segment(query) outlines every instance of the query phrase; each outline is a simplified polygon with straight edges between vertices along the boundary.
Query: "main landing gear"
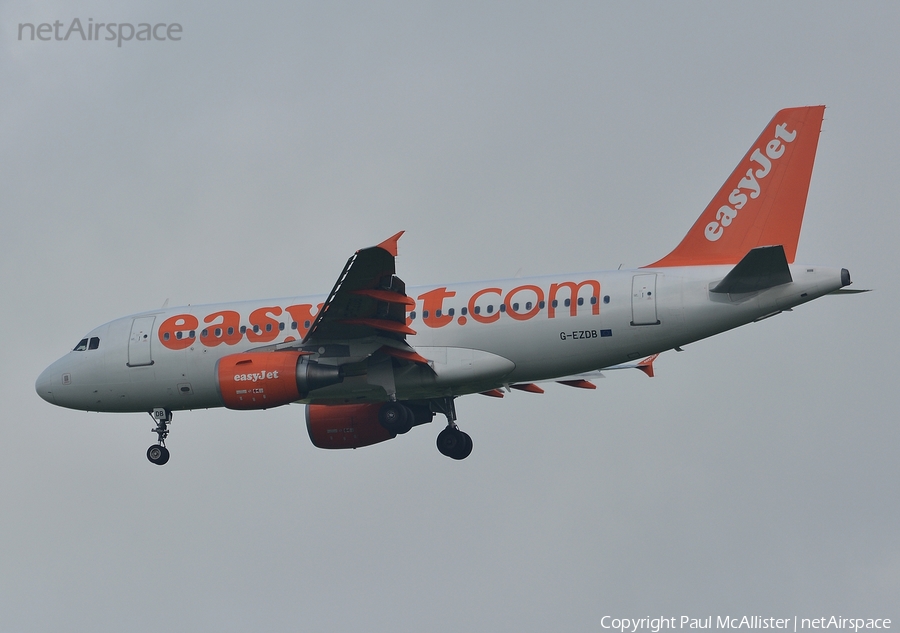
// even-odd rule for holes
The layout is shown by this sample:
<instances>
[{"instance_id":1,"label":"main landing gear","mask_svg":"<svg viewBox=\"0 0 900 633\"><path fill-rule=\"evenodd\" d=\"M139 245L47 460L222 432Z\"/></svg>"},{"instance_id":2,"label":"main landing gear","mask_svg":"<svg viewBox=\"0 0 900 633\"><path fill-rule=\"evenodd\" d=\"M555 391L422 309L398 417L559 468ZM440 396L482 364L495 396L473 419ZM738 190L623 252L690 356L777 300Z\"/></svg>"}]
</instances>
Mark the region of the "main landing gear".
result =
<instances>
[{"instance_id":1,"label":"main landing gear","mask_svg":"<svg viewBox=\"0 0 900 633\"><path fill-rule=\"evenodd\" d=\"M439 451L444 455L456 460L463 460L472 453L473 443L471 437L459 429L456 423L456 413L454 400L451 396L435 403L437 409L447 417L448 425L437 437L436 444Z\"/></svg>"},{"instance_id":2,"label":"main landing gear","mask_svg":"<svg viewBox=\"0 0 900 633\"><path fill-rule=\"evenodd\" d=\"M168 424L171 423L173 416L172 412L162 408L154 408L150 413L151 417L156 423L156 427L150 431L157 433L158 437L158 444L151 445L147 451L147 457L150 462L157 465L163 465L168 462L170 455L168 450L165 446L165 440L169 433Z\"/></svg>"},{"instance_id":3,"label":"main landing gear","mask_svg":"<svg viewBox=\"0 0 900 633\"><path fill-rule=\"evenodd\" d=\"M390 401L383 404L378 413L378 418L380 425L395 435L405 434L414 426L431 422L435 412L445 415L448 421L447 427L438 435L436 443L439 451L444 455L453 459L460 460L464 459L470 455L473 445L471 437L459 429L456 423L456 415L453 397L448 397L437 400L432 400L427 404L403 403L396 401Z\"/></svg>"},{"instance_id":4,"label":"main landing gear","mask_svg":"<svg viewBox=\"0 0 900 633\"><path fill-rule=\"evenodd\" d=\"M453 459L460 460L464 459L470 455L473 447L473 443L471 437L466 433L462 431L454 424L448 424L447 428L440 432L437 438L436 443L438 450L444 455Z\"/></svg>"}]
</instances>

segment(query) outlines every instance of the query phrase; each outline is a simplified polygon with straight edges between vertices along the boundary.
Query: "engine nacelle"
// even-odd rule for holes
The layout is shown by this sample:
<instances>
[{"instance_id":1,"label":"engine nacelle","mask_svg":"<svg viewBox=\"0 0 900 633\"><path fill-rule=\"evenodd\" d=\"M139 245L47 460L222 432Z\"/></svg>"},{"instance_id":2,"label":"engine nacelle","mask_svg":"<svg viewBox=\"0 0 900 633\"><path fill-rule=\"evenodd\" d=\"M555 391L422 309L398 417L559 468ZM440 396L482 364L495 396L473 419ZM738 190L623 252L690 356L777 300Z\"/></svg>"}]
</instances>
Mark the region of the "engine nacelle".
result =
<instances>
[{"instance_id":1,"label":"engine nacelle","mask_svg":"<svg viewBox=\"0 0 900 633\"><path fill-rule=\"evenodd\" d=\"M325 365L309 360L303 353L290 351L278 352L251 352L229 355L219 359L216 365L216 385L226 408L242 410L263 409L284 405L305 397L310 391L341 382L344 378L340 367Z\"/></svg>"},{"instance_id":2,"label":"engine nacelle","mask_svg":"<svg viewBox=\"0 0 900 633\"><path fill-rule=\"evenodd\" d=\"M379 423L379 412L383 403L364 403L362 404L334 405L307 405L306 410L307 431L312 442L317 448L334 449L359 448L391 439L396 436Z\"/></svg>"}]
</instances>

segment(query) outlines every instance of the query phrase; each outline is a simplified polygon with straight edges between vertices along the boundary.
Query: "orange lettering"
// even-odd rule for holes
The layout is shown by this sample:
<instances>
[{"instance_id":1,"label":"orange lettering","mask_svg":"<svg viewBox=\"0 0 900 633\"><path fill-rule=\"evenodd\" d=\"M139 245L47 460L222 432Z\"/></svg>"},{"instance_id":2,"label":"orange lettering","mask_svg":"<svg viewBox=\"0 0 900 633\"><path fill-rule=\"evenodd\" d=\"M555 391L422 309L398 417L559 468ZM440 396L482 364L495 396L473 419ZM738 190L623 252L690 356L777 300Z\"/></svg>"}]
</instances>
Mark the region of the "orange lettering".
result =
<instances>
[{"instance_id":1,"label":"orange lettering","mask_svg":"<svg viewBox=\"0 0 900 633\"><path fill-rule=\"evenodd\" d=\"M271 315L278 316L282 314L282 309L276 306L274 307L264 307L253 311L250 315L249 319L250 323L253 328L248 328L246 332L248 340L252 342L268 342L273 340L279 335L279 322Z\"/></svg>"},{"instance_id":2,"label":"orange lettering","mask_svg":"<svg viewBox=\"0 0 900 633\"><path fill-rule=\"evenodd\" d=\"M454 297L457 293L453 291L447 291L446 287L440 287L418 296L419 300L423 301L423 321L428 327L435 328L443 327L452 321L453 317L442 313L444 299Z\"/></svg>"},{"instance_id":3,"label":"orange lettering","mask_svg":"<svg viewBox=\"0 0 900 633\"><path fill-rule=\"evenodd\" d=\"M487 316L482 315L476 312L476 303L479 298L484 295L490 293L501 295L503 289L497 288L487 288L478 291L471 297L468 303L468 311L470 316L475 320L481 323L491 323L496 321L500 318L500 314L499 310L494 314Z\"/></svg>"},{"instance_id":4,"label":"orange lettering","mask_svg":"<svg viewBox=\"0 0 900 633\"><path fill-rule=\"evenodd\" d=\"M210 325L205 329L206 335L201 334L200 340L203 345L209 347L214 347L224 343L228 345L234 345L240 342L242 335L240 331L240 324L241 318L239 313L234 311L226 310L207 315L204 319L204 323ZM221 317L221 321L217 323L212 322Z\"/></svg>"},{"instance_id":5,"label":"orange lettering","mask_svg":"<svg viewBox=\"0 0 900 633\"><path fill-rule=\"evenodd\" d=\"M577 303L579 292L582 286L588 285L593 289L591 310L593 315L598 315L599 311L600 283L595 280L587 280L577 284L571 282L553 283L550 287L548 301L548 318L555 318L555 308L553 304L556 299L557 292L561 288L568 288L570 291L570 316L577 316Z\"/></svg>"},{"instance_id":6,"label":"orange lettering","mask_svg":"<svg viewBox=\"0 0 900 633\"><path fill-rule=\"evenodd\" d=\"M537 286L533 285L524 285L515 288L508 293L505 300L507 314L513 319L522 321L530 319L537 315L540 310L540 304L544 299L543 291ZM521 291L532 291L535 295L535 299L533 307L525 312L518 312L513 307L514 303L512 298Z\"/></svg>"},{"instance_id":7,"label":"orange lettering","mask_svg":"<svg viewBox=\"0 0 900 633\"><path fill-rule=\"evenodd\" d=\"M165 320L160 326L158 332L158 337L163 346L173 350L179 350L184 349L192 345L194 341L190 336L190 331L196 331L199 324L198 320L195 316L188 314L179 314L171 317Z\"/></svg>"},{"instance_id":8,"label":"orange lettering","mask_svg":"<svg viewBox=\"0 0 900 633\"><path fill-rule=\"evenodd\" d=\"M297 323L297 331L300 336L305 336L309 328L315 320L315 315L311 312L312 304L300 304L287 307L285 310L289 313L293 321ZM317 313L321 309L323 304L319 303L317 307Z\"/></svg>"}]
</instances>

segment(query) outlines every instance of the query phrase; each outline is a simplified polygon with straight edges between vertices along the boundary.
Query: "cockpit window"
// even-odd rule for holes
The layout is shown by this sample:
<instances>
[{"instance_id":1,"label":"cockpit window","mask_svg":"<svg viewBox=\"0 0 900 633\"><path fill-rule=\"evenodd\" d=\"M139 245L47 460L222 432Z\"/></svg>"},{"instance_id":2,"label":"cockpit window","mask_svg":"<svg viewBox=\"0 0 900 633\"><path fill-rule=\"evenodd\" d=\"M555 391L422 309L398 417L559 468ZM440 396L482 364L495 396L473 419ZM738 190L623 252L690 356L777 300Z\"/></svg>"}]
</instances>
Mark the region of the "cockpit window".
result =
<instances>
[{"instance_id":1,"label":"cockpit window","mask_svg":"<svg viewBox=\"0 0 900 633\"><path fill-rule=\"evenodd\" d=\"M99 337L91 337L89 338L85 338L80 341L72 351L76 351L95 350L99 348L100 342Z\"/></svg>"}]
</instances>

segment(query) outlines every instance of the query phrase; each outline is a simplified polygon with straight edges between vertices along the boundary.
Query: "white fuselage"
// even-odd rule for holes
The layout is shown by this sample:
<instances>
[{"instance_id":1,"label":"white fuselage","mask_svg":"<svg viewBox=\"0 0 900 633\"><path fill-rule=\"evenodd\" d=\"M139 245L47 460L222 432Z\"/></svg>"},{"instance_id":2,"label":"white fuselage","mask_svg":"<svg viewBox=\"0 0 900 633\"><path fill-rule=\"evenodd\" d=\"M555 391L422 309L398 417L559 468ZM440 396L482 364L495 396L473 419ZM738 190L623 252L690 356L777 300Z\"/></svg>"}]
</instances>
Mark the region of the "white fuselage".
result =
<instances>
[{"instance_id":1,"label":"white fuselage","mask_svg":"<svg viewBox=\"0 0 900 633\"><path fill-rule=\"evenodd\" d=\"M481 392L512 384L564 378L634 360L704 338L793 307L841 288L841 269L791 265L792 282L751 293L732 295L709 292L729 271L732 266L697 266L615 271L410 288L406 292L417 304L410 307L408 324L417 333L405 339L432 367L410 366L393 376L399 400L427 399ZM98 340L93 349L70 352L44 370L36 382L37 393L53 404L80 410L112 412L146 412L156 407L179 410L224 406L216 381L216 362L226 355L301 340L326 297L316 296L163 309L120 318L95 329L84 338ZM349 369L342 383L314 390L303 402L337 403L386 400L386 391L371 377L365 361L374 348L364 339L313 350L310 357L323 364L340 363Z\"/></svg>"}]
</instances>

